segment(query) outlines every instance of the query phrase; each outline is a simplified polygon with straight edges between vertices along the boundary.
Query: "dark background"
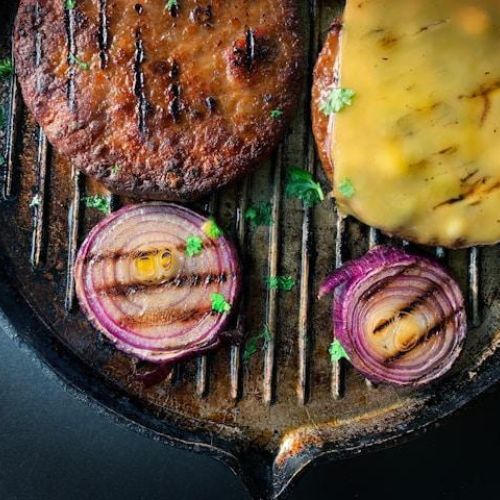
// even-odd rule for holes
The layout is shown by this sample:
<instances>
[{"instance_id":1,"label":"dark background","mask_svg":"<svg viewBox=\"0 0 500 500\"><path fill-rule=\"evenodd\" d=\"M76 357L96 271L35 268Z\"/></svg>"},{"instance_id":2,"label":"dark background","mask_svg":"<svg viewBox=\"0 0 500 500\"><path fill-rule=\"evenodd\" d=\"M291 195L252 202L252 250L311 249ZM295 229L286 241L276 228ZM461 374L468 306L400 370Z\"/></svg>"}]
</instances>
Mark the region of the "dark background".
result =
<instances>
[{"instance_id":1,"label":"dark background","mask_svg":"<svg viewBox=\"0 0 500 500\"><path fill-rule=\"evenodd\" d=\"M243 486L223 465L208 457L170 448L115 424L65 391L55 377L50 377L26 352L22 351L0 330L0 500L158 500L248 499ZM308 471L292 493L292 500L355 499L386 500L500 498L500 387L496 387L421 437L401 447L359 457L340 463L323 465Z\"/></svg>"}]
</instances>

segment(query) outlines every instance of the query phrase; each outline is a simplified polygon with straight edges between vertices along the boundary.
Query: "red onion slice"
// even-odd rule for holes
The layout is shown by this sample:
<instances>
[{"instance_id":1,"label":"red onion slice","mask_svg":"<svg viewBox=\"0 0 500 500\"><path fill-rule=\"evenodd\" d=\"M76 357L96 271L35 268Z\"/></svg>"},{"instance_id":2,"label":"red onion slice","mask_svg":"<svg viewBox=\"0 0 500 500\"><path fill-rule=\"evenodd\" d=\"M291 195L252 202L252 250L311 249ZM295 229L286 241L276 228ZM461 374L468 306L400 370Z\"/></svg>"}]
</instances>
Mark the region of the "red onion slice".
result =
<instances>
[{"instance_id":1,"label":"red onion slice","mask_svg":"<svg viewBox=\"0 0 500 500\"><path fill-rule=\"evenodd\" d=\"M82 308L94 325L120 349L141 359L159 363L166 363L213 348L220 342L222 332L227 325L230 313L213 311L212 294L217 294L232 306L237 302L241 278L236 250L231 242L223 236L210 238L203 229L208 219L184 207L162 203L149 203L126 207L107 217L92 230L80 249L75 266L76 293ZM202 248L193 255L185 250L187 240L194 237L202 239Z\"/></svg>"},{"instance_id":2,"label":"red onion slice","mask_svg":"<svg viewBox=\"0 0 500 500\"><path fill-rule=\"evenodd\" d=\"M335 337L341 342L353 365L369 379L375 382L384 382L402 386L406 385L419 386L430 382L448 371L461 351L467 328L464 300L459 286L442 266L428 258L415 256L395 248L379 246L373 249L360 259L349 262L328 277L320 289L320 297L335 291L332 310Z\"/></svg>"}]
</instances>

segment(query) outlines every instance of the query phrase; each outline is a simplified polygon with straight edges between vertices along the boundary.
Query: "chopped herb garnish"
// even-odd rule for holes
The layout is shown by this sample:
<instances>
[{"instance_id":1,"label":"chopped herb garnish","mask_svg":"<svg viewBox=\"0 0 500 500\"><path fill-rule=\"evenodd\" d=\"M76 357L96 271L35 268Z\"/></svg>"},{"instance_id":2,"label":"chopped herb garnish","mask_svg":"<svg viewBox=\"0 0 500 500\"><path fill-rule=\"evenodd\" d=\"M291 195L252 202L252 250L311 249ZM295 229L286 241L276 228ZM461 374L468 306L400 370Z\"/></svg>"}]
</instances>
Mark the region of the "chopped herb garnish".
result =
<instances>
[{"instance_id":1,"label":"chopped herb garnish","mask_svg":"<svg viewBox=\"0 0 500 500\"><path fill-rule=\"evenodd\" d=\"M13 63L11 58L6 58L1 60L0 61L0 76L1 78L5 78L9 76L13 73L14 68L13 67Z\"/></svg>"},{"instance_id":2,"label":"chopped herb garnish","mask_svg":"<svg viewBox=\"0 0 500 500\"><path fill-rule=\"evenodd\" d=\"M214 293L210 294L212 310L220 314L228 313L231 309L231 304L228 303L223 295L218 293Z\"/></svg>"},{"instance_id":3,"label":"chopped herb garnish","mask_svg":"<svg viewBox=\"0 0 500 500\"><path fill-rule=\"evenodd\" d=\"M91 70L90 69L90 65L89 63L84 61L74 54L70 52L69 57L69 59L70 63L78 65L79 68L85 71Z\"/></svg>"},{"instance_id":4,"label":"chopped herb garnish","mask_svg":"<svg viewBox=\"0 0 500 500\"><path fill-rule=\"evenodd\" d=\"M31 209L32 208L40 206L41 201L41 197L39 193L37 193L32 199L29 205Z\"/></svg>"},{"instance_id":5,"label":"chopped herb garnish","mask_svg":"<svg viewBox=\"0 0 500 500\"><path fill-rule=\"evenodd\" d=\"M223 234L222 230L215 221L214 217L210 217L202 226L202 230L208 237L212 239L216 239L220 238Z\"/></svg>"},{"instance_id":6,"label":"chopped herb garnish","mask_svg":"<svg viewBox=\"0 0 500 500\"><path fill-rule=\"evenodd\" d=\"M306 207L311 207L324 199L324 194L319 183L315 181L311 173L310 173L305 170L297 168L291 168L289 171L285 193L287 197L296 198L301 199Z\"/></svg>"},{"instance_id":7,"label":"chopped herb garnish","mask_svg":"<svg viewBox=\"0 0 500 500\"><path fill-rule=\"evenodd\" d=\"M65 8L68 10L72 10L76 8L76 0L66 0L65 3Z\"/></svg>"},{"instance_id":8,"label":"chopped herb garnish","mask_svg":"<svg viewBox=\"0 0 500 500\"><path fill-rule=\"evenodd\" d=\"M201 253L203 249L203 241L200 237L191 235L187 237L186 242L186 248L185 252L187 256L192 257Z\"/></svg>"},{"instance_id":9,"label":"chopped herb garnish","mask_svg":"<svg viewBox=\"0 0 500 500\"><path fill-rule=\"evenodd\" d=\"M334 363L340 361L341 359L345 359L349 361L350 359L347 353L342 345L339 341L340 340L334 340L330 346L329 347L328 351L330 355L332 363Z\"/></svg>"},{"instance_id":10,"label":"chopped herb garnish","mask_svg":"<svg viewBox=\"0 0 500 500\"><path fill-rule=\"evenodd\" d=\"M260 202L254 205L253 205L246 210L244 216L246 220L248 220L253 227L262 226L268 226L272 225L274 221L272 215L272 204L268 202Z\"/></svg>"},{"instance_id":11,"label":"chopped herb garnish","mask_svg":"<svg viewBox=\"0 0 500 500\"><path fill-rule=\"evenodd\" d=\"M172 11L175 9L175 10L179 8L179 1L177 0L167 0L167 2L165 6L165 10Z\"/></svg>"},{"instance_id":12,"label":"chopped herb garnish","mask_svg":"<svg viewBox=\"0 0 500 500\"><path fill-rule=\"evenodd\" d=\"M271 118L275 119L279 119L283 116L284 112L280 109L273 109L270 114Z\"/></svg>"},{"instance_id":13,"label":"chopped herb garnish","mask_svg":"<svg viewBox=\"0 0 500 500\"><path fill-rule=\"evenodd\" d=\"M262 350L265 350L272 339L272 335L269 328L266 324L262 331L258 334L249 338L245 343L245 347L242 358L244 362L248 362L253 355L258 351L258 346L261 341L263 341Z\"/></svg>"},{"instance_id":14,"label":"chopped herb garnish","mask_svg":"<svg viewBox=\"0 0 500 500\"><path fill-rule=\"evenodd\" d=\"M95 209L105 214L109 214L111 210L109 198L101 195L94 195L92 196L84 197L83 202L85 203L86 207Z\"/></svg>"},{"instance_id":15,"label":"chopped herb garnish","mask_svg":"<svg viewBox=\"0 0 500 500\"><path fill-rule=\"evenodd\" d=\"M6 126L7 122L7 113L4 107L2 105L0 108L0 128L4 128Z\"/></svg>"},{"instance_id":16,"label":"chopped herb garnish","mask_svg":"<svg viewBox=\"0 0 500 500\"><path fill-rule=\"evenodd\" d=\"M271 289L276 289L288 291L291 291L294 287L296 283L296 280L290 276L268 276L266 279L267 286Z\"/></svg>"},{"instance_id":17,"label":"chopped herb garnish","mask_svg":"<svg viewBox=\"0 0 500 500\"><path fill-rule=\"evenodd\" d=\"M339 182L338 187L339 192L345 197L347 198L351 198L355 193L355 189L350 179L346 178L344 178Z\"/></svg>"},{"instance_id":18,"label":"chopped herb garnish","mask_svg":"<svg viewBox=\"0 0 500 500\"><path fill-rule=\"evenodd\" d=\"M112 175L115 175L120 171L121 167L121 166L117 164L113 164L115 165L112 165L110 170Z\"/></svg>"},{"instance_id":19,"label":"chopped herb garnish","mask_svg":"<svg viewBox=\"0 0 500 500\"><path fill-rule=\"evenodd\" d=\"M320 109L326 116L330 115L334 113L338 113L348 106L352 105L352 101L356 94L355 90L344 88L333 88L330 92L326 97L320 104Z\"/></svg>"}]
</instances>

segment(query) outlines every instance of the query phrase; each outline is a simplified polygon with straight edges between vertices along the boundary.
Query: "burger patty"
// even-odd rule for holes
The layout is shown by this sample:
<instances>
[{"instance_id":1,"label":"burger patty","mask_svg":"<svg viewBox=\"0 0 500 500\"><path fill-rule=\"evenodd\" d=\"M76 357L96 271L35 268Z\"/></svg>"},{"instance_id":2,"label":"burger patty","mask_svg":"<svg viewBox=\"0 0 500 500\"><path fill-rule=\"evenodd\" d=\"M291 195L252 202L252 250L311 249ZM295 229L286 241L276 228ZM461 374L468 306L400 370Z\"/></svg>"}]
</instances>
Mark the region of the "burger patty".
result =
<instances>
[{"instance_id":1,"label":"burger patty","mask_svg":"<svg viewBox=\"0 0 500 500\"><path fill-rule=\"evenodd\" d=\"M197 198L244 175L273 150L296 103L303 57L295 0L144 0L140 3L124 0L21 0L16 22L14 45L17 72L25 102L55 148L70 158L75 166L103 183L113 192L137 197L181 201Z\"/></svg>"},{"instance_id":2,"label":"burger patty","mask_svg":"<svg viewBox=\"0 0 500 500\"><path fill-rule=\"evenodd\" d=\"M500 63L496 55L500 49L500 37L496 28L500 20L497 0L482 0L472 8L468 0L421 0L412 4L411 13L406 4L396 0L370 0L370 2L347 2L341 21L332 26L316 65L313 93L313 126L320 158L333 184L333 193L340 211L390 235L421 244L454 248L494 244L500 242L500 149L497 133L500 122Z\"/></svg>"},{"instance_id":3,"label":"burger patty","mask_svg":"<svg viewBox=\"0 0 500 500\"><path fill-rule=\"evenodd\" d=\"M330 121L329 117L320 110L320 104L331 89L338 81L337 57L339 48L339 36L341 28L341 23L339 19L332 24L324 42L324 44L315 66L312 93L312 125L318 153L322 165L329 179L333 182L333 165L330 152L331 146L331 138Z\"/></svg>"}]
</instances>

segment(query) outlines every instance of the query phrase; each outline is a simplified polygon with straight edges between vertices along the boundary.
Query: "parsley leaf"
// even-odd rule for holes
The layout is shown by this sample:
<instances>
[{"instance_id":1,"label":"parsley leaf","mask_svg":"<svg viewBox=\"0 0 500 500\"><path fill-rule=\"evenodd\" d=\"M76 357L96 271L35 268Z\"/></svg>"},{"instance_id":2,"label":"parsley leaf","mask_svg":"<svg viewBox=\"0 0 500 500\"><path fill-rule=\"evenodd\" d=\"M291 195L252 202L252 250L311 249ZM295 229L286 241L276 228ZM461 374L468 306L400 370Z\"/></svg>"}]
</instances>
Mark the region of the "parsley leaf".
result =
<instances>
[{"instance_id":1,"label":"parsley leaf","mask_svg":"<svg viewBox=\"0 0 500 500\"><path fill-rule=\"evenodd\" d=\"M319 183L315 181L311 173L310 173L305 170L293 167L289 171L285 192L286 196L290 198L296 198L301 199L305 207L311 207L319 202L324 200L324 194Z\"/></svg>"},{"instance_id":2,"label":"parsley leaf","mask_svg":"<svg viewBox=\"0 0 500 500\"><path fill-rule=\"evenodd\" d=\"M220 238L223 234L222 230L215 221L214 217L210 217L202 226L202 230L208 237L212 239L216 239Z\"/></svg>"},{"instance_id":3,"label":"parsley leaf","mask_svg":"<svg viewBox=\"0 0 500 500\"><path fill-rule=\"evenodd\" d=\"M352 105L353 98L355 97L356 93L354 90L345 88L333 88L323 101L320 104L320 109L326 116L330 115L334 113L338 113L348 106Z\"/></svg>"},{"instance_id":4,"label":"parsley leaf","mask_svg":"<svg viewBox=\"0 0 500 500\"><path fill-rule=\"evenodd\" d=\"M179 4L178 0L167 0L167 2L165 6L165 10L172 11L179 8Z\"/></svg>"},{"instance_id":5,"label":"parsley leaf","mask_svg":"<svg viewBox=\"0 0 500 500\"><path fill-rule=\"evenodd\" d=\"M12 59L10 58L6 58L1 60L0 61L0 78L5 78L9 76L13 73L14 69Z\"/></svg>"},{"instance_id":6,"label":"parsley leaf","mask_svg":"<svg viewBox=\"0 0 500 500\"><path fill-rule=\"evenodd\" d=\"M340 361L341 359L345 359L349 361L350 359L347 353L341 343L336 338L329 347L328 351L330 355L332 363L334 363Z\"/></svg>"},{"instance_id":7,"label":"parsley leaf","mask_svg":"<svg viewBox=\"0 0 500 500\"><path fill-rule=\"evenodd\" d=\"M69 57L69 59L70 63L78 65L79 68L85 71L91 70L90 69L90 63L84 61L74 54L70 52Z\"/></svg>"},{"instance_id":8,"label":"parsley leaf","mask_svg":"<svg viewBox=\"0 0 500 500\"><path fill-rule=\"evenodd\" d=\"M279 119L283 116L284 112L280 109L273 109L270 113L271 118L275 119Z\"/></svg>"},{"instance_id":9,"label":"parsley leaf","mask_svg":"<svg viewBox=\"0 0 500 500\"><path fill-rule=\"evenodd\" d=\"M110 170L112 175L115 175L120 171L121 167L121 166L117 164L113 164L115 165L112 165Z\"/></svg>"},{"instance_id":10,"label":"parsley leaf","mask_svg":"<svg viewBox=\"0 0 500 500\"><path fill-rule=\"evenodd\" d=\"M202 252L203 248L203 242L201 238L197 236L191 235L187 237L186 242L186 248L185 252L187 256L192 257Z\"/></svg>"},{"instance_id":11,"label":"parsley leaf","mask_svg":"<svg viewBox=\"0 0 500 500\"><path fill-rule=\"evenodd\" d=\"M66 0L65 3L65 9L70 10L72 10L76 8L76 0Z\"/></svg>"},{"instance_id":12,"label":"parsley leaf","mask_svg":"<svg viewBox=\"0 0 500 500\"><path fill-rule=\"evenodd\" d=\"M261 341L263 341L262 348L263 350L267 349L268 344L272 339L272 335L269 328L266 324L262 331L258 334L249 338L245 343L245 347L242 358L244 362L248 362L253 355L258 351L258 346Z\"/></svg>"},{"instance_id":13,"label":"parsley leaf","mask_svg":"<svg viewBox=\"0 0 500 500\"><path fill-rule=\"evenodd\" d=\"M288 291L292 290L296 284L296 280L290 276L269 276L266 278L267 286L271 289L276 289Z\"/></svg>"},{"instance_id":14,"label":"parsley leaf","mask_svg":"<svg viewBox=\"0 0 500 500\"><path fill-rule=\"evenodd\" d=\"M246 220L248 220L253 227L264 226L268 226L272 225L274 221L272 215L272 204L268 202L259 202L259 203L248 208L245 212L244 216Z\"/></svg>"},{"instance_id":15,"label":"parsley leaf","mask_svg":"<svg viewBox=\"0 0 500 500\"><path fill-rule=\"evenodd\" d=\"M228 303L223 295L219 293L214 293L210 294L212 310L221 314L228 313L231 309L231 304Z\"/></svg>"},{"instance_id":16,"label":"parsley leaf","mask_svg":"<svg viewBox=\"0 0 500 500\"><path fill-rule=\"evenodd\" d=\"M353 197L355 193L355 189L353 184L351 180L347 178L344 178L339 182L338 187L339 192L346 198L351 198Z\"/></svg>"},{"instance_id":17,"label":"parsley leaf","mask_svg":"<svg viewBox=\"0 0 500 500\"><path fill-rule=\"evenodd\" d=\"M109 198L101 195L94 195L92 196L84 197L83 202L85 203L86 207L95 209L105 214L109 214L111 210Z\"/></svg>"},{"instance_id":18,"label":"parsley leaf","mask_svg":"<svg viewBox=\"0 0 500 500\"><path fill-rule=\"evenodd\" d=\"M37 193L32 199L29 205L30 208L39 207L41 203L41 197L39 193Z\"/></svg>"},{"instance_id":19,"label":"parsley leaf","mask_svg":"<svg viewBox=\"0 0 500 500\"><path fill-rule=\"evenodd\" d=\"M0 108L0 128L4 128L6 126L7 122L7 113L4 107L2 105Z\"/></svg>"}]
</instances>

